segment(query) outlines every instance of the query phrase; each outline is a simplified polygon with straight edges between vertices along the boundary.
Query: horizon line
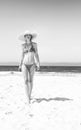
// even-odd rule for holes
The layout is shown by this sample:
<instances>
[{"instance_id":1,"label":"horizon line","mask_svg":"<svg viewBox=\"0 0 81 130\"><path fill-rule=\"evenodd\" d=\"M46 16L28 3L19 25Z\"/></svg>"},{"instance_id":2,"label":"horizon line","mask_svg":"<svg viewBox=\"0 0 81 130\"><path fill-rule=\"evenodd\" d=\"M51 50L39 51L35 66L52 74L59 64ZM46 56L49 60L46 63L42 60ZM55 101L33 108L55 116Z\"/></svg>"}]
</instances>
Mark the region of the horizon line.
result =
<instances>
[{"instance_id":1,"label":"horizon line","mask_svg":"<svg viewBox=\"0 0 81 130\"><path fill-rule=\"evenodd\" d=\"M40 62L40 65L43 66L45 65L50 66L81 66L81 62ZM0 66L18 66L19 64L19 62L2 62L1 61Z\"/></svg>"}]
</instances>

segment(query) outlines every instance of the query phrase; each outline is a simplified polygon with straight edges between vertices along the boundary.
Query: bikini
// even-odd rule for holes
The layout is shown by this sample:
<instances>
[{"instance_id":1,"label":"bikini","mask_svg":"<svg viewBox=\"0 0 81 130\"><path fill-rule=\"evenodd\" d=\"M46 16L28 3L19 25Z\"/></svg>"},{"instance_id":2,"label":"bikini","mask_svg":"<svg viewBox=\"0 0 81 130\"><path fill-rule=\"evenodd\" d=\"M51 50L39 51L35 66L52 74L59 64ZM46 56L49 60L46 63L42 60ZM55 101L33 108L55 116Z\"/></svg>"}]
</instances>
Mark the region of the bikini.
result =
<instances>
[{"instance_id":1,"label":"bikini","mask_svg":"<svg viewBox=\"0 0 81 130\"><path fill-rule=\"evenodd\" d=\"M36 65L34 64L32 64L28 65L24 63L24 64L29 72L30 72L31 67ZM35 52L35 47L34 49L33 44L30 49L25 52L26 53L31 52Z\"/></svg>"}]
</instances>

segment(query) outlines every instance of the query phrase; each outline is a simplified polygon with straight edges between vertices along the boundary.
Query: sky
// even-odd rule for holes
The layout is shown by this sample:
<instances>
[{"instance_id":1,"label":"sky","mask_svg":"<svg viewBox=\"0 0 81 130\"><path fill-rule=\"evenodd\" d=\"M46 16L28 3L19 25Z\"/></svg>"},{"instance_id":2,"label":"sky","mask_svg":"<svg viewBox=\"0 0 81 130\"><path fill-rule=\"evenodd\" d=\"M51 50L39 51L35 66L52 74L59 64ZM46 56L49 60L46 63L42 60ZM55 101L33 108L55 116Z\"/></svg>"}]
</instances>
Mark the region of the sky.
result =
<instances>
[{"instance_id":1,"label":"sky","mask_svg":"<svg viewBox=\"0 0 81 130\"><path fill-rule=\"evenodd\" d=\"M2 0L4 1L0 1L0 64L20 63L21 57L21 46L22 42L18 38L19 35L27 30L30 30L31 32L35 32L37 33L37 37L32 41L37 42L40 61L42 63L81 63L81 1L79 0Z\"/></svg>"}]
</instances>

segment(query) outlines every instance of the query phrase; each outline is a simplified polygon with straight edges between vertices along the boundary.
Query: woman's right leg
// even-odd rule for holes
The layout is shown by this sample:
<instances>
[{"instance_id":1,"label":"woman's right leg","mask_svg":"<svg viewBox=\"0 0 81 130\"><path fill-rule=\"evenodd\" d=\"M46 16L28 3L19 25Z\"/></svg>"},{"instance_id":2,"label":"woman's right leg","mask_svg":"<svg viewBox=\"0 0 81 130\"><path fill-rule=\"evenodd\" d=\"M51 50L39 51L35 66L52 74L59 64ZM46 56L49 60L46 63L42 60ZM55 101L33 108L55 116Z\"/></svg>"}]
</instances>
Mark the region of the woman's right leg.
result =
<instances>
[{"instance_id":1,"label":"woman's right leg","mask_svg":"<svg viewBox=\"0 0 81 130\"><path fill-rule=\"evenodd\" d=\"M28 77L28 72L27 68L23 63L22 67L22 71L24 79L25 87L27 97L28 101L29 104L29 90Z\"/></svg>"},{"instance_id":2,"label":"woman's right leg","mask_svg":"<svg viewBox=\"0 0 81 130\"><path fill-rule=\"evenodd\" d=\"M33 79L35 71L35 65L32 65L30 68L28 79L29 81L29 97L31 101L31 96L33 85Z\"/></svg>"}]
</instances>

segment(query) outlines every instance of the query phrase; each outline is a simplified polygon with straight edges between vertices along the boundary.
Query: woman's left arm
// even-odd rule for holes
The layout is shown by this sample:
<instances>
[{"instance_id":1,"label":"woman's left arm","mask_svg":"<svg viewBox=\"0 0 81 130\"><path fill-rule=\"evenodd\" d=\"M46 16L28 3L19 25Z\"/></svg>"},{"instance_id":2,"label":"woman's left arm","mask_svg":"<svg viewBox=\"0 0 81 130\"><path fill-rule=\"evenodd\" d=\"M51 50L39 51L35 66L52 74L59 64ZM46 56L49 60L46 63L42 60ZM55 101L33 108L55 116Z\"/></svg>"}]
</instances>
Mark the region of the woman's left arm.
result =
<instances>
[{"instance_id":1,"label":"woman's left arm","mask_svg":"<svg viewBox=\"0 0 81 130\"><path fill-rule=\"evenodd\" d=\"M35 51L35 56L37 63L38 64L36 64L38 69L40 69L40 63L39 56L38 52L37 43L34 43Z\"/></svg>"}]
</instances>

